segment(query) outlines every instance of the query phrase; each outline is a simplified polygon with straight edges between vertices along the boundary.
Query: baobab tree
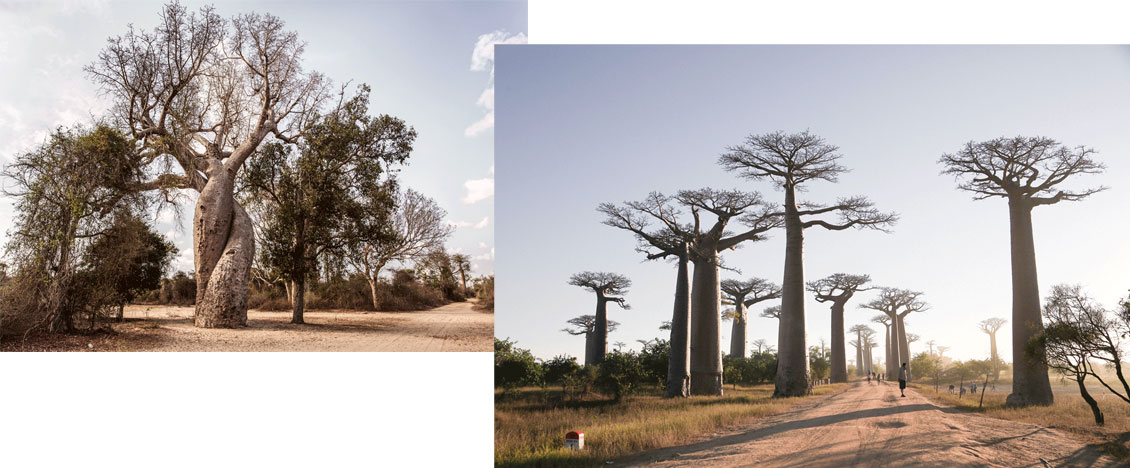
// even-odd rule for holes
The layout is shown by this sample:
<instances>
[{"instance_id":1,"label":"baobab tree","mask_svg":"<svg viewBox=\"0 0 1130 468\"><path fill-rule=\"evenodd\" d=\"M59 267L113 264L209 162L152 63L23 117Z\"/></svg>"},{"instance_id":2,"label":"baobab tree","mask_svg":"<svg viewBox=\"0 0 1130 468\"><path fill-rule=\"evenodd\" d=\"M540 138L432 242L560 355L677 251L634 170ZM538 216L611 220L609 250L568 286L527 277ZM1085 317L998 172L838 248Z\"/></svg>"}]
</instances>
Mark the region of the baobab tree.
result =
<instances>
[{"instance_id":1,"label":"baobab tree","mask_svg":"<svg viewBox=\"0 0 1130 468\"><path fill-rule=\"evenodd\" d=\"M847 373L844 338L845 334L843 317L845 304L851 299L856 292L868 290L862 286L870 281L870 277L866 275L836 273L827 277L807 284L808 290L813 293L818 302L831 302L831 327L832 339L830 379L832 383L847 382Z\"/></svg>"},{"instance_id":2,"label":"baobab tree","mask_svg":"<svg viewBox=\"0 0 1130 468\"><path fill-rule=\"evenodd\" d=\"M596 324L596 317L593 315L582 315L569 320L566 322L574 327L560 330L575 336L580 335L585 335L585 353L584 362L586 366L593 364L593 359L597 355L598 351L594 349ZM612 320L607 320L607 332L610 333L616 330L619 326L619 322Z\"/></svg>"},{"instance_id":3,"label":"baobab tree","mask_svg":"<svg viewBox=\"0 0 1130 468\"><path fill-rule=\"evenodd\" d=\"M318 72L303 70L302 59L304 44L294 32L286 31L283 21L271 15L244 14L225 21L208 5L193 14L176 2L163 7L160 25L150 31L131 28L122 36L110 38L95 62L84 69L113 101L112 115L137 143L143 165L154 177L131 188L138 191L161 191L171 200L183 189L198 192L193 219L193 246L197 294L195 326L232 328L245 325L249 276L255 248L251 220L234 198L235 182L244 163L270 137L289 144L297 141L329 96L329 81Z\"/></svg>"},{"instance_id":4,"label":"baobab tree","mask_svg":"<svg viewBox=\"0 0 1130 468\"><path fill-rule=\"evenodd\" d=\"M789 134L779 131L773 133L748 136L743 144L727 148L728 152L720 157L719 162L726 170L736 172L740 177L756 180L767 178L775 182L785 193L782 215L786 232L786 246L784 272L782 283L782 312L780 321L778 366L774 396L798 396L808 393L809 373L805 333L803 258L803 233L805 229L816 226L831 230L843 230L849 228L869 228L882 230L897 220L896 214L879 212L867 198L859 196L839 199L835 204L825 205L797 201L796 193L804 189L807 182L821 180L836 182L839 175L848 169L837 163L841 156L837 147L808 132ZM839 220L835 222L819 219L805 218L832 213L839 214Z\"/></svg>"},{"instance_id":5,"label":"baobab tree","mask_svg":"<svg viewBox=\"0 0 1130 468\"><path fill-rule=\"evenodd\" d=\"M913 333L906 333L907 350L908 360L913 359L913 354L909 347L910 344L920 340L920 336Z\"/></svg>"},{"instance_id":6,"label":"baobab tree","mask_svg":"<svg viewBox=\"0 0 1130 468\"><path fill-rule=\"evenodd\" d=\"M768 342L764 339L757 339L752 342L756 350L755 352L759 354L763 352L763 351L768 352L772 352L772 346L768 344Z\"/></svg>"},{"instance_id":7,"label":"baobab tree","mask_svg":"<svg viewBox=\"0 0 1130 468\"><path fill-rule=\"evenodd\" d=\"M770 318L780 320L781 316L781 306L779 305L768 307L761 312L758 316L765 318Z\"/></svg>"},{"instance_id":8,"label":"baobab tree","mask_svg":"<svg viewBox=\"0 0 1130 468\"><path fill-rule=\"evenodd\" d=\"M471 257L465 254L458 253L451 256L452 264L456 269L460 277L461 283L464 291L467 291L467 277L472 268Z\"/></svg>"},{"instance_id":9,"label":"baobab tree","mask_svg":"<svg viewBox=\"0 0 1130 468\"><path fill-rule=\"evenodd\" d=\"M608 333L607 302L614 302L624 309L630 308L626 301L623 297L617 297L626 293L631 285L631 281L627 277L614 273L585 271L571 276L567 284L592 290L597 296L594 330L592 334L592 360L586 354L586 365L599 364L607 352L607 337Z\"/></svg>"},{"instance_id":10,"label":"baobab tree","mask_svg":"<svg viewBox=\"0 0 1130 468\"><path fill-rule=\"evenodd\" d=\"M928 345L929 349L929 353L930 355L934 355L935 354L934 349L935 343L936 345L936 340L930 340L925 343Z\"/></svg>"},{"instance_id":11,"label":"baobab tree","mask_svg":"<svg viewBox=\"0 0 1130 468\"><path fill-rule=\"evenodd\" d=\"M855 335L855 342L852 344L856 349L857 375L861 376L864 375L863 367L862 363L864 362L864 344L863 335L865 331L870 329L866 326L861 324L856 324L847 331Z\"/></svg>"},{"instance_id":12,"label":"baobab tree","mask_svg":"<svg viewBox=\"0 0 1130 468\"><path fill-rule=\"evenodd\" d=\"M641 231L646 225L645 221L657 220L663 225L662 232L655 233L669 239L668 246L684 244L689 262L694 265L690 294L690 393L697 395L722 395L722 368L720 334L721 321L720 256L721 251L735 248L743 242L764 240L764 233L780 225L780 217L770 212L758 193L733 190L700 189L679 191L673 198L655 192L642 202L628 202L621 206L603 204L597 209L607 215L606 223L623 229L632 220ZM737 219L749 229L737 234L726 231L729 221ZM692 221L685 222L678 219L682 212L676 207L682 207L690 211ZM708 224L702 220L702 213L714 214L714 224ZM661 250L654 255L672 255Z\"/></svg>"},{"instance_id":13,"label":"baobab tree","mask_svg":"<svg viewBox=\"0 0 1130 468\"><path fill-rule=\"evenodd\" d=\"M1001 318L989 318L982 321L978 324L980 330L989 335L990 341L990 357L992 365L994 380L998 379L999 373L999 364L1000 360L997 347L996 338L996 334L999 330L1008 321Z\"/></svg>"},{"instance_id":14,"label":"baobab tree","mask_svg":"<svg viewBox=\"0 0 1130 468\"><path fill-rule=\"evenodd\" d=\"M1078 201L1105 189L1100 187L1077 190L1067 190L1058 188L1064 181L1077 175L1101 173L1106 167L1092 158L1096 151L1085 146L1067 147L1052 138L1019 136L1012 138L1003 137L981 142L970 141L956 153L942 155L938 162L944 166L942 173L953 175L959 182L958 189L974 193L975 200L998 197L1007 199L1009 209L1012 292L1013 391L1006 399L1006 404L1015 406L1052 405L1054 398L1042 349L1037 345L1026 352L1030 341L1042 331L1041 312L1031 213L1033 208L1065 201Z\"/></svg>"},{"instance_id":15,"label":"baobab tree","mask_svg":"<svg viewBox=\"0 0 1130 468\"><path fill-rule=\"evenodd\" d=\"M884 314L874 316L871 320L873 322L882 324L885 328L884 335L884 346L885 350L884 357L884 364L889 374L890 363L898 359L892 357L892 345L893 341L891 338L891 320L889 316Z\"/></svg>"},{"instance_id":16,"label":"baobab tree","mask_svg":"<svg viewBox=\"0 0 1130 468\"><path fill-rule=\"evenodd\" d=\"M939 358L944 358L944 352L950 349L952 347L942 345L938 345L937 347L938 353Z\"/></svg>"},{"instance_id":17,"label":"baobab tree","mask_svg":"<svg viewBox=\"0 0 1130 468\"><path fill-rule=\"evenodd\" d=\"M752 278L746 281L729 279L721 282L721 290L724 295L724 301L733 305L733 309L723 314L723 318L729 319L733 321L730 352L730 357L746 357L746 336L748 320L748 308L757 303L780 297L780 287L767 280L760 278Z\"/></svg>"},{"instance_id":18,"label":"baobab tree","mask_svg":"<svg viewBox=\"0 0 1130 468\"><path fill-rule=\"evenodd\" d=\"M880 289L879 296L867 303L861 305L859 307L878 311L886 314L891 323L890 337L891 351L886 367L886 374L891 375L897 375L899 366L903 363L909 363L908 345L904 328L903 318L910 313L927 310L929 306L920 299L922 292L903 289L885 287Z\"/></svg>"}]
</instances>

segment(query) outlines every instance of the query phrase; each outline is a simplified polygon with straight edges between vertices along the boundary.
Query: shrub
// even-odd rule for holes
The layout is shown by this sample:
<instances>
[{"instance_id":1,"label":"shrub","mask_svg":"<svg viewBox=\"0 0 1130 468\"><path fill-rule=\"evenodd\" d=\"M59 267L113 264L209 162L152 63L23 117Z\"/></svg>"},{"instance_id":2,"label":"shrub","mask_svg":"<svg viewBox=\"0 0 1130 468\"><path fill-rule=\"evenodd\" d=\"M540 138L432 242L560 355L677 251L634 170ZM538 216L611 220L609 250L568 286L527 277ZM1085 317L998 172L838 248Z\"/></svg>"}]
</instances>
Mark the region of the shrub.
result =
<instances>
[{"instance_id":1,"label":"shrub","mask_svg":"<svg viewBox=\"0 0 1130 468\"><path fill-rule=\"evenodd\" d=\"M645 377L645 370L638 356L633 352L622 352L617 350L607 354L598 367L595 383L596 387L605 394L609 394L619 401L623 396L632 394L639 388Z\"/></svg>"},{"instance_id":2,"label":"shrub","mask_svg":"<svg viewBox=\"0 0 1130 468\"><path fill-rule=\"evenodd\" d=\"M476 284L476 296L479 300L477 308L481 310L485 310L494 313L494 275L490 276L484 277Z\"/></svg>"},{"instance_id":3,"label":"shrub","mask_svg":"<svg viewBox=\"0 0 1130 468\"><path fill-rule=\"evenodd\" d=\"M508 340L499 340L495 338L495 387L504 389L504 393L508 393L523 385L540 385L542 381L542 368L529 350L515 347L515 342Z\"/></svg>"},{"instance_id":4,"label":"shrub","mask_svg":"<svg viewBox=\"0 0 1130 468\"><path fill-rule=\"evenodd\" d=\"M639 355L639 359L644 371L644 381L662 386L666 383L668 371L670 351L670 342L667 340L657 338L643 343L643 348Z\"/></svg>"},{"instance_id":5,"label":"shrub","mask_svg":"<svg viewBox=\"0 0 1130 468\"><path fill-rule=\"evenodd\" d=\"M575 357L560 355L542 363L542 370L545 384L549 384L558 383L562 385L563 391L565 391L566 379L581 368Z\"/></svg>"}]
</instances>

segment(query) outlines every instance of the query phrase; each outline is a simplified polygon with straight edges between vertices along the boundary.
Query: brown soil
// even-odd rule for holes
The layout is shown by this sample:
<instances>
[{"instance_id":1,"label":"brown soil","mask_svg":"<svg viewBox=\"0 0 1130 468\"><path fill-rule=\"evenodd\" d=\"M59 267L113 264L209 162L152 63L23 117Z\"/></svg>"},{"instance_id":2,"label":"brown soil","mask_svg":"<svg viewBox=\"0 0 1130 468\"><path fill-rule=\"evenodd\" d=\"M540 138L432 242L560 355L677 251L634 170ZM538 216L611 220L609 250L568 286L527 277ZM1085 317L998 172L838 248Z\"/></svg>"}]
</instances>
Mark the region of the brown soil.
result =
<instances>
[{"instance_id":1,"label":"brown soil","mask_svg":"<svg viewBox=\"0 0 1130 468\"><path fill-rule=\"evenodd\" d=\"M909 388L904 399L900 395L896 384L869 384L860 382L846 391L816 400L794 411L766 419L737 431L715 434L700 442L637 454L619 462L615 466L699 467L776 466L803 467L943 467L966 466L989 467L1094 467L1125 466L1095 448L1067 434L1041 426L980 416L933 403Z\"/></svg>"},{"instance_id":2,"label":"brown soil","mask_svg":"<svg viewBox=\"0 0 1130 468\"><path fill-rule=\"evenodd\" d=\"M424 311L400 312L373 312L340 310L308 311L304 314L305 324L299 325L290 324L291 312L248 311L248 327L236 329L206 329L194 327L192 320L193 307L134 305L126 306L124 322L112 324L113 332L90 335L37 335L25 340L15 337L5 337L0 347L4 351L442 351L477 351L488 352L493 350L493 314L473 310L471 302L462 302Z\"/></svg>"}]
</instances>

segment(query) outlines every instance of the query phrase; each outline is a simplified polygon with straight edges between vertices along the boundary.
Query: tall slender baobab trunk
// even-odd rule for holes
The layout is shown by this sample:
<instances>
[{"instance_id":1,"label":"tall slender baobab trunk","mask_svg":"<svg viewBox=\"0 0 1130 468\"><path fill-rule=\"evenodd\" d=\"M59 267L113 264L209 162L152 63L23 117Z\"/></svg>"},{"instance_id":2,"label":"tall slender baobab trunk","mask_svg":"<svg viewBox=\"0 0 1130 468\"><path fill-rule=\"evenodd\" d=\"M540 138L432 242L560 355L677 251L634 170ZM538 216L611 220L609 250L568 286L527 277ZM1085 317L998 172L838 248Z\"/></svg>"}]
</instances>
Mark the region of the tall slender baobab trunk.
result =
<instances>
[{"instance_id":1,"label":"tall slender baobab trunk","mask_svg":"<svg viewBox=\"0 0 1130 468\"><path fill-rule=\"evenodd\" d=\"M691 382L690 389L692 395L722 395L722 362L720 346L721 310L721 294L719 278L719 259L716 246L696 246L691 294L691 328L690 357Z\"/></svg>"},{"instance_id":2,"label":"tall slender baobab trunk","mask_svg":"<svg viewBox=\"0 0 1130 468\"><path fill-rule=\"evenodd\" d=\"M1035 349L1036 355L1028 356L1025 349L1031 339L1043 331L1040 309L1039 293L1030 205L1023 197L1011 196L1009 200L1011 242L1012 300L1013 391L1006 399L1006 404L1019 406L1034 405L1052 405L1054 399L1042 348Z\"/></svg>"},{"instance_id":3,"label":"tall slender baobab trunk","mask_svg":"<svg viewBox=\"0 0 1130 468\"><path fill-rule=\"evenodd\" d=\"M685 243L679 259L672 320L670 343L671 347L665 396L669 398L690 396L690 344L688 340L691 327L690 277L688 273L688 253Z\"/></svg>"},{"instance_id":4,"label":"tall slender baobab trunk","mask_svg":"<svg viewBox=\"0 0 1130 468\"><path fill-rule=\"evenodd\" d=\"M594 340L595 329L592 331L585 333L585 356L584 365L587 367L595 364L594 360L597 354L593 346Z\"/></svg>"},{"instance_id":5,"label":"tall slender baobab trunk","mask_svg":"<svg viewBox=\"0 0 1130 468\"><path fill-rule=\"evenodd\" d=\"M897 373L897 368L901 366L905 362L909 373L910 367L909 345L907 338L904 321L905 316L900 314L896 319L898 323L898 334L897 338L899 343L899 352L898 361L896 364L896 375Z\"/></svg>"},{"instance_id":6,"label":"tall slender baobab trunk","mask_svg":"<svg viewBox=\"0 0 1130 468\"><path fill-rule=\"evenodd\" d=\"M746 337L747 327L746 316L748 309L744 303L744 297L735 303L735 314L732 327L730 353L730 357L746 357Z\"/></svg>"},{"instance_id":7,"label":"tall slender baobab trunk","mask_svg":"<svg viewBox=\"0 0 1130 468\"><path fill-rule=\"evenodd\" d=\"M848 378L846 362L846 358L844 320L844 302L838 301L834 301L831 307L831 331L832 335L831 342L831 359L830 376L831 382L835 383L846 382ZM861 354L857 350L857 374L862 374L862 367L861 362L858 358ZM862 346L862 342L858 343Z\"/></svg>"},{"instance_id":8,"label":"tall slender baobab trunk","mask_svg":"<svg viewBox=\"0 0 1130 468\"><path fill-rule=\"evenodd\" d=\"M989 333L990 341L990 358L992 363L993 375L993 381L997 380L999 376L999 366L998 368L999 357L998 350L996 342L996 331Z\"/></svg>"},{"instance_id":9,"label":"tall slender baobab trunk","mask_svg":"<svg viewBox=\"0 0 1130 468\"><path fill-rule=\"evenodd\" d=\"M597 291L597 304L595 318L595 326L592 335L592 364L600 364L607 352L607 334L608 330L607 307L608 300L602 291Z\"/></svg>"},{"instance_id":10,"label":"tall slender baobab trunk","mask_svg":"<svg viewBox=\"0 0 1130 468\"><path fill-rule=\"evenodd\" d=\"M891 328L889 324L885 324L884 343L884 365L889 373L891 358Z\"/></svg>"},{"instance_id":11,"label":"tall slender baobab trunk","mask_svg":"<svg viewBox=\"0 0 1130 468\"><path fill-rule=\"evenodd\" d=\"M246 325L247 315L247 298L251 264L254 257L254 239L251 219L233 197L234 171L229 172L220 162L213 161L208 181L201 192L195 208L193 238L197 287L195 315L195 326L210 328L233 328Z\"/></svg>"},{"instance_id":12,"label":"tall slender baobab trunk","mask_svg":"<svg viewBox=\"0 0 1130 468\"><path fill-rule=\"evenodd\" d=\"M886 371L888 380L893 376L897 376L900 361L899 330L900 328L896 313L887 314L891 319L891 325L888 339L890 344L889 349L889 353L886 365Z\"/></svg>"},{"instance_id":13,"label":"tall slender baobab trunk","mask_svg":"<svg viewBox=\"0 0 1130 468\"><path fill-rule=\"evenodd\" d=\"M863 342L860 336L857 333L857 339L856 346L857 354L856 358L857 370L856 374L861 377L864 373L863 368ZM846 372L845 377L842 381L846 381Z\"/></svg>"},{"instance_id":14,"label":"tall slender baobab trunk","mask_svg":"<svg viewBox=\"0 0 1130 468\"><path fill-rule=\"evenodd\" d=\"M795 203L795 187L787 183L785 187L786 198L785 203L786 250L782 290L782 306L779 323L779 344L778 363L774 396L801 396L808 393L808 383L810 373L806 347L804 297L805 288L803 270L803 226Z\"/></svg>"}]
</instances>

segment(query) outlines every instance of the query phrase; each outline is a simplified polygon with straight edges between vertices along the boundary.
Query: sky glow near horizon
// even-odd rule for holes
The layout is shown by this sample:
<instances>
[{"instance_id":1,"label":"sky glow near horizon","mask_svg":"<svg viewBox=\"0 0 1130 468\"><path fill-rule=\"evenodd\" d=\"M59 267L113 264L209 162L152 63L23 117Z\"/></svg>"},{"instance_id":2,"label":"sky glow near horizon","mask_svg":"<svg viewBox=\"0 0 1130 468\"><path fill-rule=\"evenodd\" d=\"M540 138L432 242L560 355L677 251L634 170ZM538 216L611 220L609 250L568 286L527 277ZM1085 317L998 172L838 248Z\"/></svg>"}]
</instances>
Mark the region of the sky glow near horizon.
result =
<instances>
[{"instance_id":1,"label":"sky glow near horizon","mask_svg":"<svg viewBox=\"0 0 1130 468\"><path fill-rule=\"evenodd\" d=\"M449 251L471 255L474 275L494 274L493 55L490 45L496 42L525 42L527 13L525 1L449 2L363 2L235 1L216 4L216 11L223 19L251 11L276 15L306 43L303 67L322 72L335 83L370 84L370 114L386 113L403 119L419 133L411 158L398 174L402 184L435 199L457 230L447 245ZM105 112L109 104L81 68L94 61L108 38L126 33L128 23L147 31L158 23L161 3L122 0L118 2L15 2L0 4L0 164L40 144L54 127L88 123ZM189 271L193 266L190 224L196 195L191 192L180 221L167 209L156 220L157 229L180 248L172 269ZM0 220L4 220L0 241L5 243L14 213L12 199L0 196ZM184 1L190 12L212 2Z\"/></svg>"},{"instance_id":2,"label":"sky glow near horizon","mask_svg":"<svg viewBox=\"0 0 1130 468\"><path fill-rule=\"evenodd\" d=\"M1050 136L1069 146L1093 146L1107 172L1068 180L1062 187L1079 188L1104 185L1110 188L1083 201L1035 208L1033 215L1041 297L1058 283L1077 283L1105 306L1114 308L1130 287L1127 204L1130 200L1130 48L1109 46L550 46L498 47L496 157L498 238L496 337L513 339L542 359L561 354L583 357L583 339L560 331L571 317L594 313L595 295L565 283L571 274L586 270L618 272L635 282L626 296L632 310L609 306L609 318L622 324L608 339L638 350L640 340L669 336L657 327L671 316L674 264L644 261L630 233L603 225L597 204L642 199L650 192L702 188L755 190L778 204L784 195L769 182L742 180L715 164L719 154L752 133L812 131L840 149L842 164L851 170L834 183L813 181L799 198L821 203L856 194L868 196L880 210L898 212L901 218L890 234L866 229L831 232L816 228L805 230L805 281L812 281L836 272L870 274L874 284L923 291L931 309L906 317L908 332L922 336L910 351L924 351L929 340L951 348L945 355L961 359L988 357L989 339L976 326L985 317L1011 318L1008 211L1005 199L974 201L936 161L944 153L957 151L964 143L1004 136ZM742 272L722 271L722 279L758 276L780 283L784 256L783 230L776 230L765 242L749 243L722 255L725 264ZM829 341L829 307L806 293L807 341L810 346ZM777 300L753 306L747 337L776 343L777 321L756 316ZM846 305L845 329L862 322L881 332L883 326L869 321L877 312L857 308L876 294L864 291ZM1011 332L1008 324L997 337L1003 359L1011 361ZM722 352L729 350L730 322L722 322Z\"/></svg>"}]
</instances>

